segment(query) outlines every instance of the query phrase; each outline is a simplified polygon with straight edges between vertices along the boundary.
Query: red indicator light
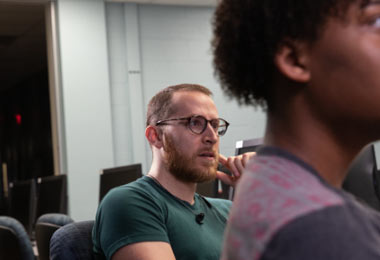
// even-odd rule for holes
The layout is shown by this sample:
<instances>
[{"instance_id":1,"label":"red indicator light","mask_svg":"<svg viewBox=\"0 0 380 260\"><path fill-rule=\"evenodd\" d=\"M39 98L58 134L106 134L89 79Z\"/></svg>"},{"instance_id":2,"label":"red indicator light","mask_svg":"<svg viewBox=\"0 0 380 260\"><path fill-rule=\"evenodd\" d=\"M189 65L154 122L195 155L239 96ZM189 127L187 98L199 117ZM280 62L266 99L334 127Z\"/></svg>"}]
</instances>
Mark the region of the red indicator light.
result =
<instances>
[{"instance_id":1,"label":"red indicator light","mask_svg":"<svg viewBox=\"0 0 380 260\"><path fill-rule=\"evenodd\" d=\"M16 123L19 125L21 125L22 119L21 114L17 114L15 115Z\"/></svg>"}]
</instances>

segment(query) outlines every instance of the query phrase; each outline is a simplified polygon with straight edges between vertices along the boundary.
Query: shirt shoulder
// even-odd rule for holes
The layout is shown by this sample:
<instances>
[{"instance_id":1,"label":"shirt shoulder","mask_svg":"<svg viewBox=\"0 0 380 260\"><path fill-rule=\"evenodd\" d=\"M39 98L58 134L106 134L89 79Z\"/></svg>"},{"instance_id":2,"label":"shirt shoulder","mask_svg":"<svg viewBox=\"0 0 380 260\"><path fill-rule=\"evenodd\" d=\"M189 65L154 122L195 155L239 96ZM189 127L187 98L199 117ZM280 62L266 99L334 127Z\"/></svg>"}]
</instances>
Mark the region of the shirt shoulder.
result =
<instances>
[{"instance_id":1,"label":"shirt shoulder","mask_svg":"<svg viewBox=\"0 0 380 260\"><path fill-rule=\"evenodd\" d=\"M132 183L112 189L103 199L97 211L93 232L93 237L94 251L99 254L103 254L109 259L115 251L123 246L133 243L145 241L158 241L169 242L165 223L167 214L164 204L154 195L158 192L144 177Z\"/></svg>"},{"instance_id":2,"label":"shirt shoulder","mask_svg":"<svg viewBox=\"0 0 380 260\"><path fill-rule=\"evenodd\" d=\"M232 205L232 201L230 200L215 198L206 198L209 203L218 210L224 214L222 215L228 216L230 209Z\"/></svg>"},{"instance_id":3,"label":"shirt shoulder","mask_svg":"<svg viewBox=\"0 0 380 260\"><path fill-rule=\"evenodd\" d=\"M276 234L280 230L287 224L301 217L326 208L339 206L344 204L343 198L336 192L325 185L320 178L309 171L305 167L286 158L278 156L255 156L248 166L246 171L239 182L226 233L226 242L225 256L232 255L236 258L224 258L227 259L259 259L268 244ZM235 251L234 246L241 249Z\"/></svg>"}]
</instances>

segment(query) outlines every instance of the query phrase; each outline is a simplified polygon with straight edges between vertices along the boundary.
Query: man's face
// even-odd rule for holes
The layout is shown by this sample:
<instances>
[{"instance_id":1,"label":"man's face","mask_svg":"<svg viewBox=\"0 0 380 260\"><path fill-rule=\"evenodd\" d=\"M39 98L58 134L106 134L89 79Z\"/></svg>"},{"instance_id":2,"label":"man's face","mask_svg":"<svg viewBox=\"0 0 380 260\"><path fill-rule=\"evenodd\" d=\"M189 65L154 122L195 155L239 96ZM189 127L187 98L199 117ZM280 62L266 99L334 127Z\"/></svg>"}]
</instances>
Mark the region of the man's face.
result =
<instances>
[{"instance_id":1,"label":"man's face","mask_svg":"<svg viewBox=\"0 0 380 260\"><path fill-rule=\"evenodd\" d=\"M372 1L361 7L359 3L351 5L344 19L332 17L322 29L322 35L310 48L309 66L311 74L311 79L307 88L307 98L313 109L314 115L342 129L341 134L346 134L349 129L353 129L357 133L358 129L363 130L365 134L371 135L371 131L379 138L380 120L380 1ZM379 127L373 127L375 123Z\"/></svg>"},{"instance_id":2,"label":"man's face","mask_svg":"<svg viewBox=\"0 0 380 260\"><path fill-rule=\"evenodd\" d=\"M199 135L192 132L186 126L186 121L181 121L172 125L168 125L163 128L163 134L165 157L165 163L169 172L182 181L199 183L215 179L218 160L219 138L210 125L208 125L205 131ZM212 99L203 93L183 91L174 94L172 100L176 113L169 118L177 118L186 117L194 115L199 115L204 116L207 120L218 118L218 113Z\"/></svg>"}]
</instances>

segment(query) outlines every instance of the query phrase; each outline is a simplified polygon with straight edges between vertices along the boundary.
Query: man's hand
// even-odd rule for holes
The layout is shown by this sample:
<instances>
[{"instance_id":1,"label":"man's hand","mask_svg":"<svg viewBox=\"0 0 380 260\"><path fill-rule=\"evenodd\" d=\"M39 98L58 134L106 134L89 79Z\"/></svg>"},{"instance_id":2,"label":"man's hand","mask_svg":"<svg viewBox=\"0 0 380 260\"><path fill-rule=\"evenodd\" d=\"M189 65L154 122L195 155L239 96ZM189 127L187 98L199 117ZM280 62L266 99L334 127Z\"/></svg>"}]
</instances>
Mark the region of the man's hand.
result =
<instances>
[{"instance_id":1,"label":"man's hand","mask_svg":"<svg viewBox=\"0 0 380 260\"><path fill-rule=\"evenodd\" d=\"M235 187L235 186L246 166L250 158L254 156L257 153L253 152L249 152L236 156L226 157L221 154L219 154L219 162L224 166L229 169L232 175L229 175L223 172L219 171L217 171L217 178L219 179L226 184Z\"/></svg>"}]
</instances>

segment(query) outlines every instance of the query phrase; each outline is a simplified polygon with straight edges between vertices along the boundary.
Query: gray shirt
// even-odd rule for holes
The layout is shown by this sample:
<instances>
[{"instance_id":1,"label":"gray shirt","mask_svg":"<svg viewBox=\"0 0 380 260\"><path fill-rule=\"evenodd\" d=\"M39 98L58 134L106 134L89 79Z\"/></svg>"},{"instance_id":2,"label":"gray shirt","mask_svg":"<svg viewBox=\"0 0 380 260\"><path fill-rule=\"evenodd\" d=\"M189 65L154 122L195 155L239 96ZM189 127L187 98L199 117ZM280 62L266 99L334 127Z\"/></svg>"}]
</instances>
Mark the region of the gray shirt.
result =
<instances>
[{"instance_id":1,"label":"gray shirt","mask_svg":"<svg viewBox=\"0 0 380 260\"><path fill-rule=\"evenodd\" d=\"M359 202L351 195L327 184L314 169L298 158L282 150L271 147L263 147L250 163L245 173L239 183L238 189L231 212L226 232L226 237L222 259L240 259L257 259L266 260L279 259L283 260L292 259L330 260L342 259L346 260L355 259L380 259L380 216L378 212Z\"/></svg>"}]
</instances>

